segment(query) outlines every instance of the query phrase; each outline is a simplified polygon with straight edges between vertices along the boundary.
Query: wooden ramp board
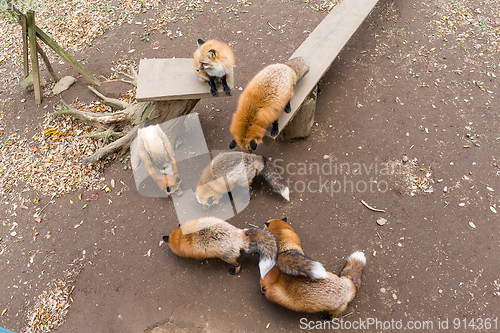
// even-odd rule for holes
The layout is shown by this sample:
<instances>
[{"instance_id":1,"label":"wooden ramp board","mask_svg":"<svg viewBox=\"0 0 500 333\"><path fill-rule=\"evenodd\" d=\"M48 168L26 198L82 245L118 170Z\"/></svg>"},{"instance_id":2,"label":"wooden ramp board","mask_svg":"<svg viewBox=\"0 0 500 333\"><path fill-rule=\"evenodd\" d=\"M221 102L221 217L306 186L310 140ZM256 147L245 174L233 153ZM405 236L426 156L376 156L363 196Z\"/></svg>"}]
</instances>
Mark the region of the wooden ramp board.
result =
<instances>
[{"instance_id":1,"label":"wooden ramp board","mask_svg":"<svg viewBox=\"0 0 500 333\"><path fill-rule=\"evenodd\" d=\"M141 59L139 67L136 100L140 102L147 101L158 101L188 99L198 99L212 97L208 83L200 80L194 69L194 60L191 58L172 58L170 59ZM234 75L232 71L227 75L227 81L228 85L231 89L231 95L233 94L234 84ZM221 84L219 82L217 96L229 96L223 92Z\"/></svg>"},{"instance_id":2,"label":"wooden ramp board","mask_svg":"<svg viewBox=\"0 0 500 333\"><path fill-rule=\"evenodd\" d=\"M294 95L290 101L291 107L291 113L282 112L278 121L279 125L279 133L290 122L300 107L302 103L326 72L334 60L374 7L379 0L343 0L340 4L335 7L331 11L293 54L290 58L303 57L310 63L310 70L297 84L294 88ZM270 137L270 130L266 133Z\"/></svg>"}]
</instances>

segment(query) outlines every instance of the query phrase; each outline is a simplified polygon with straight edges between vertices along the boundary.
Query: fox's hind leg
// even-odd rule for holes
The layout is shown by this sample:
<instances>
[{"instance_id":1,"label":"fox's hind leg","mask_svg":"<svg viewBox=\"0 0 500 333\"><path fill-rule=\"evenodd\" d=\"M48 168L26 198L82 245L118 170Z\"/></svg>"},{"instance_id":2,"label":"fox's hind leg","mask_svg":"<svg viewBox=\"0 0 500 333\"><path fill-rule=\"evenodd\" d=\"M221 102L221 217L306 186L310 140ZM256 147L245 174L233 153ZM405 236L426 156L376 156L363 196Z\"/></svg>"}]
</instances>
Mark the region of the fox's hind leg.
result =
<instances>
[{"instance_id":1,"label":"fox's hind leg","mask_svg":"<svg viewBox=\"0 0 500 333\"><path fill-rule=\"evenodd\" d=\"M210 91L213 96L216 96L217 92L216 84L215 81L214 77L207 75L207 76L209 79L208 83L210 87Z\"/></svg>"},{"instance_id":2,"label":"fox's hind leg","mask_svg":"<svg viewBox=\"0 0 500 333\"><path fill-rule=\"evenodd\" d=\"M286 113L290 113L291 112L291 108L290 101L288 101L284 109L285 114Z\"/></svg>"},{"instance_id":3,"label":"fox's hind leg","mask_svg":"<svg viewBox=\"0 0 500 333\"><path fill-rule=\"evenodd\" d=\"M271 136L275 136L278 135L279 131L278 124L278 120L277 120L275 121L274 121L272 125Z\"/></svg>"},{"instance_id":4,"label":"fox's hind leg","mask_svg":"<svg viewBox=\"0 0 500 333\"><path fill-rule=\"evenodd\" d=\"M224 75L221 79L222 84L224 92L228 95L230 95L230 91L231 91L229 86L227 84L226 75Z\"/></svg>"}]
</instances>

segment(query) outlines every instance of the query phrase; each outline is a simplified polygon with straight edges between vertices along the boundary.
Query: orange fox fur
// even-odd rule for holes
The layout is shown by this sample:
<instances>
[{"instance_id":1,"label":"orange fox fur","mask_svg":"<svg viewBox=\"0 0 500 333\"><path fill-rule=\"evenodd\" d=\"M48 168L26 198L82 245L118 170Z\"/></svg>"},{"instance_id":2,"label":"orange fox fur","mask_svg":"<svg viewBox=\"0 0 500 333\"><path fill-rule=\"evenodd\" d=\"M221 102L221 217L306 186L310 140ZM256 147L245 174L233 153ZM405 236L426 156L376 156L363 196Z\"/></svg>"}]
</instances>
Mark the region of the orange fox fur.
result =
<instances>
[{"instance_id":1,"label":"orange fox fur","mask_svg":"<svg viewBox=\"0 0 500 333\"><path fill-rule=\"evenodd\" d=\"M216 82L221 82L225 93L229 95L230 93L230 89L227 85L226 76L234 66L235 62L234 54L229 46L221 41L213 40L204 41L198 38L198 49L193 53L194 63L194 69L201 79L207 81L210 85L212 96L217 94Z\"/></svg>"},{"instance_id":2,"label":"orange fox fur","mask_svg":"<svg viewBox=\"0 0 500 333\"><path fill-rule=\"evenodd\" d=\"M275 266L265 277L261 279L261 288L267 299L289 309L300 312L326 312L331 316L337 316L346 310L348 304L355 296L361 284L361 278L366 259L363 253L358 251L352 254L347 260L347 264L343 269L340 277L327 271L328 277L321 279L311 279L303 277L294 277L283 273ZM288 248L300 248L300 241L297 236L282 224L283 228L277 227L268 229L277 237L279 249Z\"/></svg>"},{"instance_id":3,"label":"orange fox fur","mask_svg":"<svg viewBox=\"0 0 500 333\"><path fill-rule=\"evenodd\" d=\"M322 264L304 255L298 235L295 233L290 225L286 223L286 218L284 219L274 219L265 223L265 229L270 231L276 237L278 245L278 251L277 266L283 273L294 276L299 276L308 277L313 279L326 278L328 275Z\"/></svg>"},{"instance_id":4,"label":"orange fox fur","mask_svg":"<svg viewBox=\"0 0 500 333\"><path fill-rule=\"evenodd\" d=\"M241 250L250 253L259 253L260 257L259 266L262 278L276 264L277 246L274 236L268 231L258 228L252 228L240 229L216 217L203 217L198 219L188 221L176 229L168 236L162 237L169 245L172 251L179 256L201 260L211 258L218 258L234 266L230 271L231 275L239 272L241 267L237 260L240 256Z\"/></svg>"},{"instance_id":5,"label":"orange fox fur","mask_svg":"<svg viewBox=\"0 0 500 333\"><path fill-rule=\"evenodd\" d=\"M258 144L262 143L262 139L268 126L273 124L273 128L272 135L277 135L278 127L277 121L282 111L287 107L286 112L289 112L289 102L293 94L293 87L302 76L307 72L309 65L304 58L295 58L283 63L273 64L266 67L251 79L240 96L238 102L237 109L233 116L230 131L233 136L233 140L230 145L231 150L237 145L242 149L250 151L256 149Z\"/></svg>"},{"instance_id":6,"label":"orange fox fur","mask_svg":"<svg viewBox=\"0 0 500 333\"><path fill-rule=\"evenodd\" d=\"M167 194L170 194L171 187L176 194L183 194L179 186L180 182L179 175L174 155L174 151L168 138L161 129L159 125L153 125L138 129L137 133L138 145L138 155L143 160L146 169L158 186L162 191L166 190Z\"/></svg>"}]
</instances>

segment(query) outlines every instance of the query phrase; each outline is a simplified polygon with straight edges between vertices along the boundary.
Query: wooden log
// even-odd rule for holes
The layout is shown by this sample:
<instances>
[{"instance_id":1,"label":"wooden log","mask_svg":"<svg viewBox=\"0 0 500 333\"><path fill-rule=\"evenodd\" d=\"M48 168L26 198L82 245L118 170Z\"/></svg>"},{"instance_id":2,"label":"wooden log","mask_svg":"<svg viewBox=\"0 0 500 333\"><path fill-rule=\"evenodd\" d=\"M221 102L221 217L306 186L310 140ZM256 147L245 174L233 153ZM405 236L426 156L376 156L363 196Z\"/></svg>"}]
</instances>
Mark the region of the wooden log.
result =
<instances>
[{"instance_id":1,"label":"wooden log","mask_svg":"<svg viewBox=\"0 0 500 333\"><path fill-rule=\"evenodd\" d=\"M148 125L153 125L162 123L190 113L199 100L177 100L150 102L141 102L134 115L132 115L131 122L134 126L127 134L114 142L100 149L95 153L89 157L83 159L82 162L92 164L114 153L121 151L125 151L129 149L132 142L136 136L138 129L142 123L148 120Z\"/></svg>"},{"instance_id":2,"label":"wooden log","mask_svg":"<svg viewBox=\"0 0 500 333\"><path fill-rule=\"evenodd\" d=\"M286 139L296 139L308 137L310 135L314 120L314 116L315 112L317 95L317 85L306 98L296 113L294 117L282 131L281 134Z\"/></svg>"},{"instance_id":3,"label":"wooden log","mask_svg":"<svg viewBox=\"0 0 500 333\"><path fill-rule=\"evenodd\" d=\"M33 84L35 97L35 101L38 106L41 102L41 92L39 71L38 58L38 54L36 44L36 34L34 13L35 12L31 10L27 12L27 17L28 35L30 52L32 65L33 75Z\"/></svg>"}]
</instances>

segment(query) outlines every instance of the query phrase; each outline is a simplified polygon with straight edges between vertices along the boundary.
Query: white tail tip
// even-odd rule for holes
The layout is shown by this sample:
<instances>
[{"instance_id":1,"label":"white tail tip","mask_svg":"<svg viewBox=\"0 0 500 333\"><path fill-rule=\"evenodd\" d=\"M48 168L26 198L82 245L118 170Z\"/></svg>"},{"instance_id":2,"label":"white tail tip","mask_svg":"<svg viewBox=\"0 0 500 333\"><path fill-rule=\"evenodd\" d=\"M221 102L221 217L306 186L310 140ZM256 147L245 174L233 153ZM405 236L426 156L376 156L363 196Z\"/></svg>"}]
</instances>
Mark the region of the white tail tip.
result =
<instances>
[{"instance_id":1,"label":"white tail tip","mask_svg":"<svg viewBox=\"0 0 500 333\"><path fill-rule=\"evenodd\" d=\"M318 262L315 262L312 269L312 278L315 279L323 279L328 278L328 274L322 264Z\"/></svg>"},{"instance_id":2,"label":"white tail tip","mask_svg":"<svg viewBox=\"0 0 500 333\"><path fill-rule=\"evenodd\" d=\"M262 279L266 276L269 271L275 266L276 262L270 258L267 258L260 260L259 264L260 274Z\"/></svg>"},{"instance_id":3,"label":"white tail tip","mask_svg":"<svg viewBox=\"0 0 500 333\"><path fill-rule=\"evenodd\" d=\"M289 201L289 188L287 187L282 191L280 193L287 201Z\"/></svg>"},{"instance_id":4,"label":"white tail tip","mask_svg":"<svg viewBox=\"0 0 500 333\"><path fill-rule=\"evenodd\" d=\"M365 264L366 266L366 258L363 252L359 251L357 251L353 253L347 258L347 262L348 261L351 259L356 259L362 262L364 266Z\"/></svg>"}]
</instances>

